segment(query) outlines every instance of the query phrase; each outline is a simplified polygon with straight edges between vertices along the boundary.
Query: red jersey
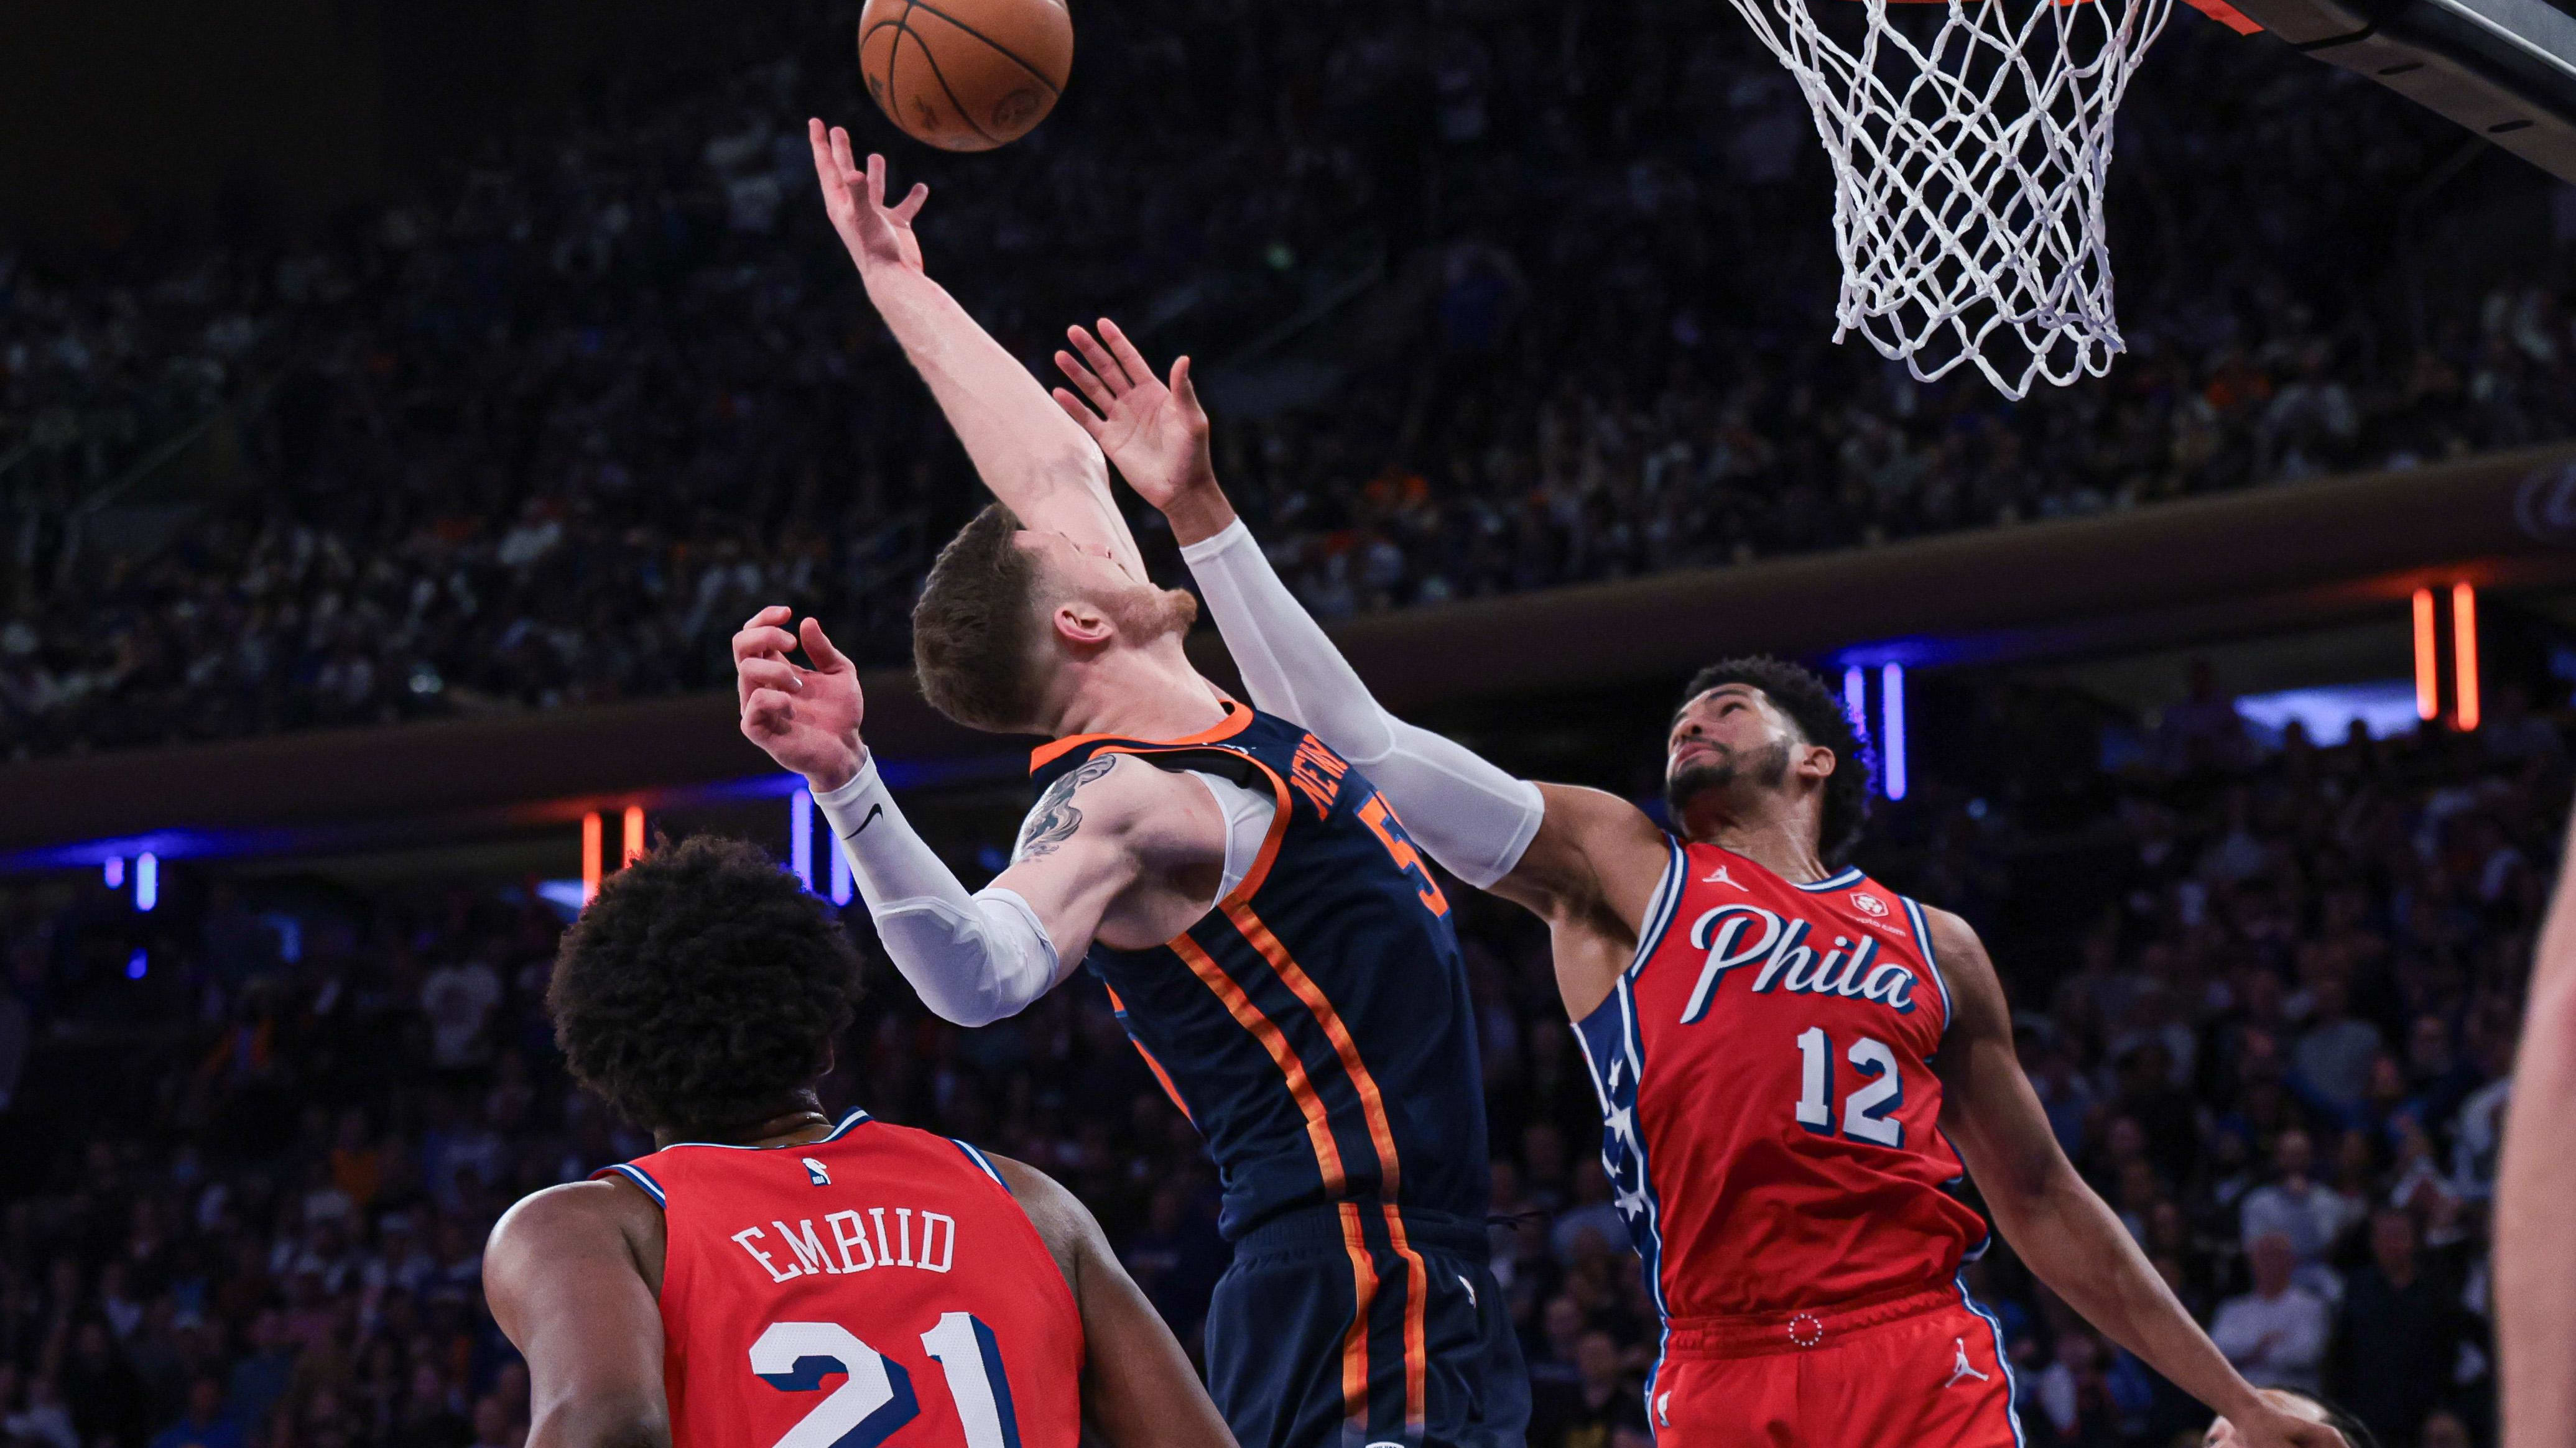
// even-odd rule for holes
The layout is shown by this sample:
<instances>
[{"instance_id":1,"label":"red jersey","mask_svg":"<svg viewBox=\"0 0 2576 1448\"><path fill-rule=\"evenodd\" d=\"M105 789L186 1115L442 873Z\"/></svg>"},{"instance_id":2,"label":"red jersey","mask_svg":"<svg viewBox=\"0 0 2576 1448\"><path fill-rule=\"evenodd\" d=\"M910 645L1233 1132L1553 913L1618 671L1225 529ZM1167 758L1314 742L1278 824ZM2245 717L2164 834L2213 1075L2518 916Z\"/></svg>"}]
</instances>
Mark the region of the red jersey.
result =
<instances>
[{"instance_id":1,"label":"red jersey","mask_svg":"<svg viewBox=\"0 0 2576 1448\"><path fill-rule=\"evenodd\" d=\"M1699 1320L1832 1308L1944 1287L1986 1235L1981 1216L1945 1191L1964 1171L1937 1124L1943 1093L1929 1066L1951 1014L1922 909L1849 868L1812 884L1793 884L1744 856L1707 844L1675 845L1642 931L1638 956L1610 998L1577 1027L1606 1109L1604 1160L1669 1330Z\"/></svg>"},{"instance_id":2,"label":"red jersey","mask_svg":"<svg viewBox=\"0 0 2576 1448\"><path fill-rule=\"evenodd\" d=\"M1077 1448L1084 1341L1078 1308L1054 1258L990 1161L962 1142L881 1122L854 1111L823 1141L765 1149L682 1143L596 1174L621 1174L663 1207L668 1235L659 1308L665 1331L664 1379L676 1448Z\"/></svg>"}]
</instances>

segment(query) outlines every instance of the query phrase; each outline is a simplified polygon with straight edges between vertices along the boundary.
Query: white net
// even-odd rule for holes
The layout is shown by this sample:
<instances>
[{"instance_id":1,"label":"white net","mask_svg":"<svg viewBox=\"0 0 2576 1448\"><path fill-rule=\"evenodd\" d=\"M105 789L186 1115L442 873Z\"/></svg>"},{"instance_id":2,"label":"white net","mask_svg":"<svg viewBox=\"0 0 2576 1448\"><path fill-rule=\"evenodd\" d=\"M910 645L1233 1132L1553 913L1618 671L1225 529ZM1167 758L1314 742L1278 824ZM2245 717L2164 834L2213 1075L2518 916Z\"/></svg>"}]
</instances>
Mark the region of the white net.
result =
<instances>
[{"instance_id":1,"label":"white net","mask_svg":"<svg viewBox=\"0 0 2576 1448\"><path fill-rule=\"evenodd\" d=\"M1731 0L1799 82L1832 162L1836 185L1835 239L1843 270L1836 341L1855 331L1927 382L1970 362L2009 398L2022 398L2037 378L2059 385L2106 372L2123 345L2115 318L2103 208L2115 113L2134 68L2169 16L2173 0L1812 0Z\"/></svg>"}]
</instances>

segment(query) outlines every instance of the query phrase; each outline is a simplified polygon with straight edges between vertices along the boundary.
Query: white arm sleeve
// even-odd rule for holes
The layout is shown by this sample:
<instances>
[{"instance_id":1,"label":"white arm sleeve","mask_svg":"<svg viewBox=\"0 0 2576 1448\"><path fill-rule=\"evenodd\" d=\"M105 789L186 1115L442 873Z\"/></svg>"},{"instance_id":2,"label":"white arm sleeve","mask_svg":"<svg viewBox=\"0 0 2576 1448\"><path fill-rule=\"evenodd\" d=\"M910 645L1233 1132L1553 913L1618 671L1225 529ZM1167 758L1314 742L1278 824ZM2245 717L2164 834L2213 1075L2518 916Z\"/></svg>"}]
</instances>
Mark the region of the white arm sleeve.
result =
<instances>
[{"instance_id":1,"label":"white arm sleeve","mask_svg":"<svg viewBox=\"0 0 2576 1448\"><path fill-rule=\"evenodd\" d=\"M1413 837L1453 874L1479 888L1488 888L1513 870L1544 817L1544 802L1537 786L1507 773L1447 738L1401 721L1382 708L1328 637L1279 578L1240 518L1223 532L1181 550L1258 707L1303 725L1366 772L1396 805Z\"/></svg>"},{"instance_id":2,"label":"white arm sleeve","mask_svg":"<svg viewBox=\"0 0 2576 1448\"><path fill-rule=\"evenodd\" d=\"M933 1012L960 1026L978 1027L1016 1014L1050 990L1064 975L1057 950L1031 905L1014 891L993 887L971 895L906 821L870 757L851 782L815 798L846 857L888 956Z\"/></svg>"}]
</instances>

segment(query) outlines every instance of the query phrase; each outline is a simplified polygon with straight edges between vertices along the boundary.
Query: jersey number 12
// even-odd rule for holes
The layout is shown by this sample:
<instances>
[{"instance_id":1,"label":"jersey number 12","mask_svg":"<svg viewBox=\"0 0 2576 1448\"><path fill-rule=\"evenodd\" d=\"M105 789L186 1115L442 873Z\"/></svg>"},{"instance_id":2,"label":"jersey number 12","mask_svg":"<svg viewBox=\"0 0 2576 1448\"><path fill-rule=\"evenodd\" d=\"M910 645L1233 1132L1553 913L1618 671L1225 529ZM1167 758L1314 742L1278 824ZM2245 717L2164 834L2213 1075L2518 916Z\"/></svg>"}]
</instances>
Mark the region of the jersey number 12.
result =
<instances>
[{"instance_id":1,"label":"jersey number 12","mask_svg":"<svg viewBox=\"0 0 2576 1448\"><path fill-rule=\"evenodd\" d=\"M832 1372L846 1373L846 1381L796 1423L772 1448L874 1448L921 1413L908 1373L837 1323L784 1321L770 1324L749 1349L752 1372L771 1386L785 1392L814 1392ZM992 1329L966 1312L948 1312L920 1340L925 1351L942 1366L969 1448L1019 1448L1020 1436L1006 1376Z\"/></svg>"},{"instance_id":2,"label":"jersey number 12","mask_svg":"<svg viewBox=\"0 0 2576 1448\"><path fill-rule=\"evenodd\" d=\"M1903 1088L1895 1051L1883 1041L1865 1037L1851 1044L1845 1059L1866 1081L1843 1101L1840 1134L1848 1138L1888 1147L1901 1147L1904 1142L1903 1124L1887 1115L1904 1104ZM1834 1072L1833 1043L1821 1027L1810 1027L1795 1039L1801 1054L1801 1090L1795 1108L1796 1121L1807 1131L1820 1135L1835 1135L1832 1097Z\"/></svg>"}]
</instances>

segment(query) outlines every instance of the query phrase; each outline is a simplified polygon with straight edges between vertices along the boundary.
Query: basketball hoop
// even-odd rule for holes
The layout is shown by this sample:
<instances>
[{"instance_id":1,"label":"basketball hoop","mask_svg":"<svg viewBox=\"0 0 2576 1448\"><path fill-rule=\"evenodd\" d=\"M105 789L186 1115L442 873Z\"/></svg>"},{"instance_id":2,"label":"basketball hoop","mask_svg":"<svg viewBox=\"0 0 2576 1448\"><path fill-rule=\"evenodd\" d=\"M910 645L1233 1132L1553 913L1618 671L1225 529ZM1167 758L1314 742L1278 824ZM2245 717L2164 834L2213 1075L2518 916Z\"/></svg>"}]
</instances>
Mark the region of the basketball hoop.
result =
<instances>
[{"instance_id":1,"label":"basketball hoop","mask_svg":"<svg viewBox=\"0 0 2576 1448\"><path fill-rule=\"evenodd\" d=\"M1969 362L2010 399L2025 396L2036 377L2057 385L2104 373L2124 346L2117 325L2102 209L2115 112L2136 65L2171 13L2170 0L1819 0L1861 17L1857 28L1837 15L1830 35L1807 0L1731 0L1801 86L1832 162L1836 191L1834 231L1843 274L1835 341L1855 332L1927 383Z\"/></svg>"}]
</instances>

